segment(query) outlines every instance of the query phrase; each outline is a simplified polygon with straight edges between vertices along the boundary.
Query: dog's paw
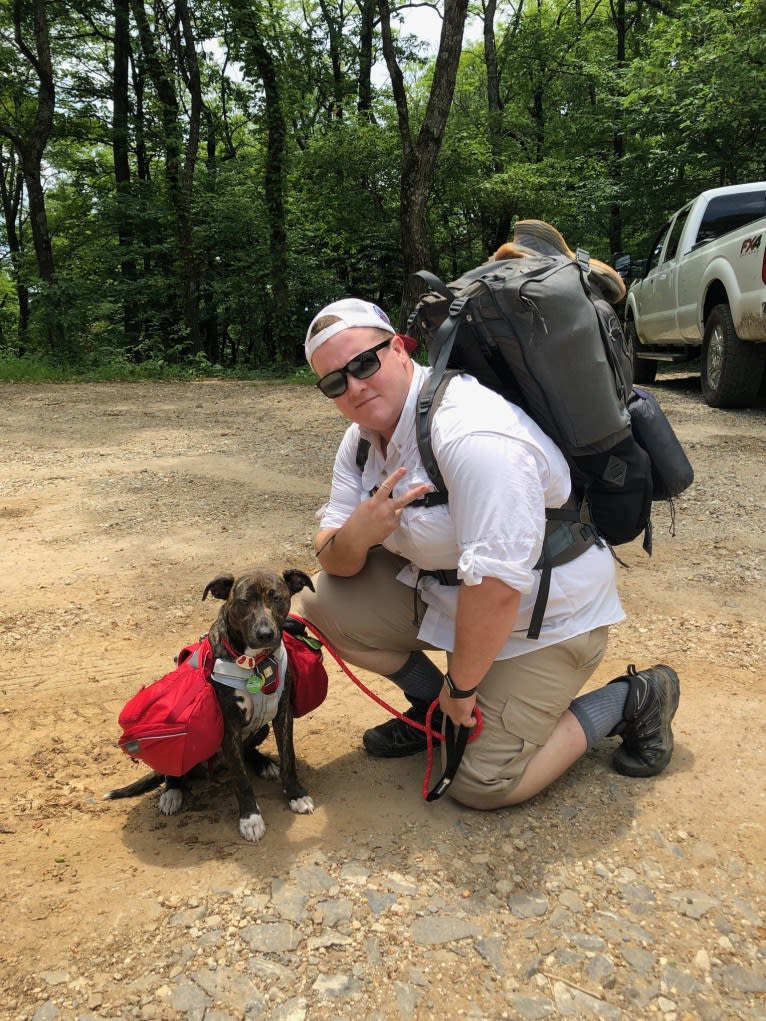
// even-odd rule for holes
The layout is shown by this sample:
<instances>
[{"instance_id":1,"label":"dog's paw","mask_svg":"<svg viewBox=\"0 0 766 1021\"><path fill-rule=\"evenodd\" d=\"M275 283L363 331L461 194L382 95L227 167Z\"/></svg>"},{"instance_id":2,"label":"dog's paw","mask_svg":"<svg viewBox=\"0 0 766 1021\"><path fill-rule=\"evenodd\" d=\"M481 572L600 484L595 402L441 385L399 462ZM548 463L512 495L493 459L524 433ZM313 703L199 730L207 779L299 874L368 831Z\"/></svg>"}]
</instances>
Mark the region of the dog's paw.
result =
<instances>
[{"instance_id":1,"label":"dog's paw","mask_svg":"<svg viewBox=\"0 0 766 1021\"><path fill-rule=\"evenodd\" d=\"M159 799L159 809L162 814L167 815L172 815L178 812L181 807L183 796L182 791L177 788L169 788L162 792Z\"/></svg>"},{"instance_id":2,"label":"dog's paw","mask_svg":"<svg viewBox=\"0 0 766 1021\"><path fill-rule=\"evenodd\" d=\"M258 813L254 813L248 816L240 818L239 823L239 827L240 833L244 839L253 842L258 842L264 836L266 829L263 817Z\"/></svg>"},{"instance_id":3,"label":"dog's paw","mask_svg":"<svg viewBox=\"0 0 766 1021\"><path fill-rule=\"evenodd\" d=\"M275 781L280 779L280 772L278 764L266 756L262 756L261 760L255 767L255 771L257 776L269 781Z\"/></svg>"},{"instance_id":4,"label":"dog's paw","mask_svg":"<svg viewBox=\"0 0 766 1021\"><path fill-rule=\"evenodd\" d=\"M291 811L297 814L312 814L315 807L312 798L305 794L304 796L289 800L289 806Z\"/></svg>"},{"instance_id":5,"label":"dog's paw","mask_svg":"<svg viewBox=\"0 0 766 1021\"><path fill-rule=\"evenodd\" d=\"M273 760L268 756L253 748L245 750L245 760L247 764L258 777L271 781L279 779L280 775L278 763Z\"/></svg>"},{"instance_id":6,"label":"dog's paw","mask_svg":"<svg viewBox=\"0 0 766 1021\"><path fill-rule=\"evenodd\" d=\"M261 780L279 780L280 775L279 770L279 765L272 759L253 749L248 754L246 758L247 764L256 776L259 776Z\"/></svg>"}]
</instances>

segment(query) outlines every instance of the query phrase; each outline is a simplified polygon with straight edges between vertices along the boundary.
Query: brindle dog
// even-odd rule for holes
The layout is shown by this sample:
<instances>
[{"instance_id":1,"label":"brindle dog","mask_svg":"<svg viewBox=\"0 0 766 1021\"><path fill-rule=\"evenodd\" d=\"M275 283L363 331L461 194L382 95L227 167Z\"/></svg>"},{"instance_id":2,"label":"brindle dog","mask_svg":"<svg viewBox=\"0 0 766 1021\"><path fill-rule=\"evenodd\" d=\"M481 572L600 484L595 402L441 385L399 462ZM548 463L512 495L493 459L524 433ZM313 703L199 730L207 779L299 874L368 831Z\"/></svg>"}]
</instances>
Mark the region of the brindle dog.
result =
<instances>
[{"instance_id":1,"label":"brindle dog","mask_svg":"<svg viewBox=\"0 0 766 1021\"><path fill-rule=\"evenodd\" d=\"M296 568L281 573L254 566L238 576L223 574L208 583L203 593L203 600L210 594L224 602L208 634L216 661L222 661L222 670L239 660L252 664L274 654L284 663L284 682L274 716L265 720L249 691L227 685L211 678L223 716L224 732L220 754L228 770L239 807L239 831L245 839L256 843L265 834L265 826L246 767L246 759L258 775L271 779L279 777L290 808L295 813L306 814L314 812L314 803L298 781L293 741L292 678L282 646L282 632L290 609L291 597L305 587L314 588L309 576ZM159 800L160 811L167 816L176 813L182 804L182 778L152 773L131 785L106 793L107 799L132 797L156 788L164 781L166 786ZM269 721L273 727L279 755L279 766L256 749L269 733Z\"/></svg>"}]
</instances>

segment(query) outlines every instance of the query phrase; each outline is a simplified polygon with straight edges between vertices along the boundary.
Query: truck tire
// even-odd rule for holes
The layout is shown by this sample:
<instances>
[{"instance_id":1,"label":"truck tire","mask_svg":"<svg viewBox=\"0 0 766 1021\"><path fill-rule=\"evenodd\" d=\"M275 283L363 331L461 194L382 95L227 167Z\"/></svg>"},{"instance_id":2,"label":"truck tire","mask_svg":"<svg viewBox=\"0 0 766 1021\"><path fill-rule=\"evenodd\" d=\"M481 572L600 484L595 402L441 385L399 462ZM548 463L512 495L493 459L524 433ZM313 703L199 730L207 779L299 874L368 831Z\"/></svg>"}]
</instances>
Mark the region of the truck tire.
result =
<instances>
[{"instance_id":1,"label":"truck tire","mask_svg":"<svg viewBox=\"0 0 766 1021\"><path fill-rule=\"evenodd\" d=\"M639 358L637 354L640 344L635 325L631 318L625 322L625 337L631 357L634 382L638 384L649 384L655 381L658 365L656 360Z\"/></svg>"},{"instance_id":2,"label":"truck tire","mask_svg":"<svg viewBox=\"0 0 766 1021\"><path fill-rule=\"evenodd\" d=\"M729 305L719 304L712 309L705 324L702 353L701 380L704 399L710 406L720 408L740 408L752 406L758 394L766 363L766 343L756 343L743 341L737 336Z\"/></svg>"}]
</instances>

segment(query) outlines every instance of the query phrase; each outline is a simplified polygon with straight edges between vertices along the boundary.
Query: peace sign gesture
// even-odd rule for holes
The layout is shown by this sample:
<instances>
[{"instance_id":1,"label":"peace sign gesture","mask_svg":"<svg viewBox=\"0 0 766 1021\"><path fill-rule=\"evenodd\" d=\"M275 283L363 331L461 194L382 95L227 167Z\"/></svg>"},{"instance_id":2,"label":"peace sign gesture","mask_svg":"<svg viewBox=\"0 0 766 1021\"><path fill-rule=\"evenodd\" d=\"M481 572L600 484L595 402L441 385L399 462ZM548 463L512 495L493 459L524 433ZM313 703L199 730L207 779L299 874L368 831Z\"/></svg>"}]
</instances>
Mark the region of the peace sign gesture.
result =
<instances>
[{"instance_id":1,"label":"peace sign gesture","mask_svg":"<svg viewBox=\"0 0 766 1021\"><path fill-rule=\"evenodd\" d=\"M370 499L361 505L355 513L367 511L368 525L372 539L370 546L378 544L398 527L402 512L405 507L424 496L432 488L427 484L420 484L394 496L394 491L397 485L407 475L407 468L400 467L384 480Z\"/></svg>"},{"instance_id":2,"label":"peace sign gesture","mask_svg":"<svg viewBox=\"0 0 766 1021\"><path fill-rule=\"evenodd\" d=\"M370 498L359 504L341 528L320 531L315 538L316 555L322 558L321 562L324 569L333 574L350 577L363 567L370 549L382 543L399 525L403 509L431 490L430 484L420 484L393 496L395 488L408 473L402 466L385 479Z\"/></svg>"}]
</instances>

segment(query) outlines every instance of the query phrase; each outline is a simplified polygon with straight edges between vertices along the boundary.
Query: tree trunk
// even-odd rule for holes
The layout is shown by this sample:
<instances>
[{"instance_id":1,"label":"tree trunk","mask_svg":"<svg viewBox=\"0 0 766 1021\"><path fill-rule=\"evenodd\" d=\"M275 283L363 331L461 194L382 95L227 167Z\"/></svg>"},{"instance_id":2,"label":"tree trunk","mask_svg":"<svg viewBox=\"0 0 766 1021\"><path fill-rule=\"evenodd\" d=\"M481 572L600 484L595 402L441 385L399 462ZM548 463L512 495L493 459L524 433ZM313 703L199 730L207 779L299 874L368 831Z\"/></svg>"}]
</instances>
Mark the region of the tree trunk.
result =
<instances>
[{"instance_id":1,"label":"tree trunk","mask_svg":"<svg viewBox=\"0 0 766 1021\"><path fill-rule=\"evenodd\" d=\"M442 29L429 98L417 139L413 139L403 76L397 61L391 30L389 0L379 0L383 49L397 111L402 159L400 182L400 232L405 279L400 314L400 328L404 329L409 309L411 288L410 279L412 272L432 266L426 217L426 206L454 92L467 10L467 0L445 0Z\"/></svg>"},{"instance_id":2,"label":"tree trunk","mask_svg":"<svg viewBox=\"0 0 766 1021\"><path fill-rule=\"evenodd\" d=\"M331 60L333 96L332 100L331 117L336 120L342 120L343 114L344 80L341 53L341 45L343 37L343 29L342 14L336 9L337 15L331 10L326 0L319 0L319 4L327 28Z\"/></svg>"},{"instance_id":3,"label":"tree trunk","mask_svg":"<svg viewBox=\"0 0 766 1021\"><path fill-rule=\"evenodd\" d=\"M487 78L487 94L489 139L493 162L493 170L496 174L504 169L501 154L502 120L503 105L500 93L500 87L494 24L497 0L487 0L483 14L483 32L484 56Z\"/></svg>"},{"instance_id":4,"label":"tree trunk","mask_svg":"<svg viewBox=\"0 0 766 1021\"><path fill-rule=\"evenodd\" d=\"M114 33L112 143L117 201L117 226L118 240L121 252L120 271L124 286L122 299L124 332L129 345L133 350L137 346L140 334L139 319L135 304L134 287L137 277L137 268L134 253L134 234L132 210L133 201L130 160L130 124L129 73L130 67L129 0L114 0Z\"/></svg>"},{"instance_id":5,"label":"tree trunk","mask_svg":"<svg viewBox=\"0 0 766 1021\"><path fill-rule=\"evenodd\" d=\"M178 98L170 72L165 65L146 15L143 0L130 0L147 69L160 102L165 150L165 177L175 218L182 276L184 318L187 331L187 342L191 353L195 355L202 351L199 308L199 272L194 247L191 207L191 192L198 145L201 110L201 95L199 87L199 73L185 0L176 0L176 9L182 28L183 42L177 41L176 56L179 68L184 61L191 98L191 107L188 117L188 137L185 161L183 135Z\"/></svg>"},{"instance_id":6,"label":"tree trunk","mask_svg":"<svg viewBox=\"0 0 766 1021\"><path fill-rule=\"evenodd\" d=\"M376 14L375 0L359 0L359 6L361 19L359 47L359 75L357 108L359 113L374 123L375 119L372 110L372 87L371 78L373 61L372 56L375 18Z\"/></svg>"},{"instance_id":7,"label":"tree trunk","mask_svg":"<svg viewBox=\"0 0 766 1021\"><path fill-rule=\"evenodd\" d=\"M205 353L209 361L214 364L223 364L224 347L219 336L220 328L218 313L216 305L216 251L214 246L206 245L201 256L200 311L200 328ZM215 120L207 105L204 110L206 130L206 161L205 194L212 200L217 193L218 185L217 129Z\"/></svg>"},{"instance_id":8,"label":"tree trunk","mask_svg":"<svg viewBox=\"0 0 766 1021\"><path fill-rule=\"evenodd\" d=\"M6 161L0 148L0 193L11 265L11 272L16 292L19 315L17 347L17 355L23 358L27 350L27 334L29 322L29 291L23 279L21 269L21 244L17 222L22 207L23 187L23 176L12 149Z\"/></svg>"},{"instance_id":9,"label":"tree trunk","mask_svg":"<svg viewBox=\"0 0 766 1021\"><path fill-rule=\"evenodd\" d=\"M294 341L289 325L289 296L286 216L285 206L286 130L277 78L273 58L261 39L250 39L251 44L264 89L268 135L264 185L269 221L270 243L270 268L273 344L276 361L281 364L293 363L292 352Z\"/></svg>"},{"instance_id":10,"label":"tree trunk","mask_svg":"<svg viewBox=\"0 0 766 1021\"><path fill-rule=\"evenodd\" d=\"M616 126L613 138L612 178L615 186L614 193L619 197L621 193L622 168L624 155L624 134L622 125L623 117L619 104L614 113ZM626 36L627 32L625 0L614 0L610 5L617 38L616 52L618 72L626 67ZM610 250L613 254L622 251L622 234L623 222L621 205L618 199L610 206L609 231Z\"/></svg>"},{"instance_id":11,"label":"tree trunk","mask_svg":"<svg viewBox=\"0 0 766 1021\"><path fill-rule=\"evenodd\" d=\"M42 283L45 323L49 348L53 354L62 355L66 347L66 337L60 314L60 304L57 293L55 268L42 181L42 160L52 127L55 107L55 89L53 76L49 30L45 0L14 0L13 9L14 39L16 47L32 68L38 80L37 102L31 122L28 126L15 127L7 123L0 123L0 133L11 141L16 151L27 192L30 222L39 277ZM34 50L29 46L24 37L25 19L30 12L33 20Z\"/></svg>"},{"instance_id":12,"label":"tree trunk","mask_svg":"<svg viewBox=\"0 0 766 1021\"><path fill-rule=\"evenodd\" d=\"M498 0L487 0L484 6L483 17L483 32L484 56L487 80L488 136L492 162L493 174L501 174L505 168L503 137L503 112L504 106L501 95L494 22ZM482 215L481 231L484 249L489 252L496 250L500 245L507 241L511 231L511 216L509 212L505 212L500 215Z\"/></svg>"},{"instance_id":13,"label":"tree trunk","mask_svg":"<svg viewBox=\"0 0 766 1021\"><path fill-rule=\"evenodd\" d=\"M271 350L274 361L282 365L294 363L295 339L290 318L289 268L285 200L287 154L286 149L287 130L275 60L268 48L257 15L257 9L248 2L231 2L231 9L236 25L247 45L247 50L263 88L267 134L267 147L264 180L264 190L269 223L270 265L270 315L264 331L263 342Z\"/></svg>"},{"instance_id":14,"label":"tree trunk","mask_svg":"<svg viewBox=\"0 0 766 1021\"><path fill-rule=\"evenodd\" d=\"M203 353L203 340L200 322L200 270L195 250L192 211L194 178L200 139L203 104L200 73L193 29L186 0L175 0L182 31L178 45L177 62L182 71L190 99L190 108L187 114L187 139L181 191L182 202L179 218L181 247L184 269L184 295L186 320L190 327L190 340L193 354Z\"/></svg>"}]
</instances>

